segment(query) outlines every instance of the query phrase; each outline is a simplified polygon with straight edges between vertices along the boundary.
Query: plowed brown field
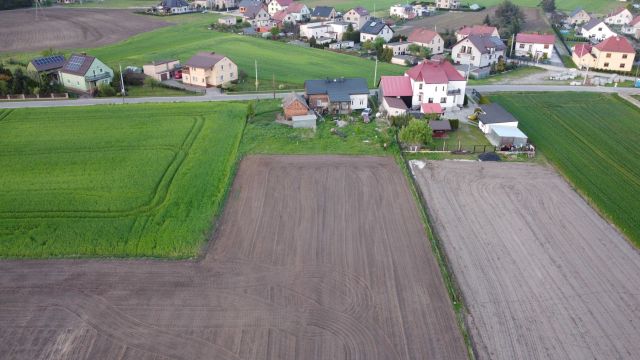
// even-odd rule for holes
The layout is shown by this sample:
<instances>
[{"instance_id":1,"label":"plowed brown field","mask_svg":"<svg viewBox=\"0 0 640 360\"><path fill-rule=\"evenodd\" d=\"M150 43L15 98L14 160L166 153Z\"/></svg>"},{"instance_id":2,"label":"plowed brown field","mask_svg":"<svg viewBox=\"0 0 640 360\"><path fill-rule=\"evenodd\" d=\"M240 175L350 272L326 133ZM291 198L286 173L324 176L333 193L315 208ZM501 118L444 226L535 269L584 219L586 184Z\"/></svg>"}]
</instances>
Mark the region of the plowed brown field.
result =
<instances>
[{"instance_id":1,"label":"plowed brown field","mask_svg":"<svg viewBox=\"0 0 640 360\"><path fill-rule=\"evenodd\" d=\"M533 164L460 162L429 162L422 168L414 163L413 170L422 189L435 225L461 289L470 313L469 322L473 339L481 359L638 359L640 351L640 253L594 211L553 169Z\"/></svg>"},{"instance_id":2,"label":"plowed brown field","mask_svg":"<svg viewBox=\"0 0 640 360\"><path fill-rule=\"evenodd\" d=\"M0 261L0 355L12 359L346 359L465 359L466 351L454 314L407 182L392 158L338 157L259 157L248 157L242 161L215 239L203 260L197 262L64 260L56 261Z\"/></svg>"}]
</instances>

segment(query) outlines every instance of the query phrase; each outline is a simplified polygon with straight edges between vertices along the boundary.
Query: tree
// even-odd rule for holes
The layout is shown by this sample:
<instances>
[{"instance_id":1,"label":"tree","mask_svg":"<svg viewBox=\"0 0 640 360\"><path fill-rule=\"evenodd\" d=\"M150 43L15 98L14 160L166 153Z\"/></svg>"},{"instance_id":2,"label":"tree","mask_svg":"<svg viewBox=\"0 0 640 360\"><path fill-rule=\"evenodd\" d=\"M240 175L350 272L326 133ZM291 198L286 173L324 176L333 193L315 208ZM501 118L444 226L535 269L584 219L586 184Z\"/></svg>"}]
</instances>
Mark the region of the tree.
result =
<instances>
[{"instance_id":1,"label":"tree","mask_svg":"<svg viewBox=\"0 0 640 360\"><path fill-rule=\"evenodd\" d=\"M315 47L317 43L316 39L313 35L309 40L309 43L310 47Z\"/></svg>"},{"instance_id":2,"label":"tree","mask_svg":"<svg viewBox=\"0 0 640 360\"><path fill-rule=\"evenodd\" d=\"M380 54L382 51L385 43L384 39L380 37L376 37L375 41L373 42L374 48L377 54Z\"/></svg>"},{"instance_id":3,"label":"tree","mask_svg":"<svg viewBox=\"0 0 640 360\"><path fill-rule=\"evenodd\" d=\"M402 128L399 133L399 138L402 143L413 146L420 147L430 142L432 137L432 130L428 125L426 121L414 119L409 122L409 123L406 127Z\"/></svg>"},{"instance_id":4,"label":"tree","mask_svg":"<svg viewBox=\"0 0 640 360\"><path fill-rule=\"evenodd\" d=\"M277 38L280 32L280 30L279 28L274 26L270 29L270 33L273 39Z\"/></svg>"},{"instance_id":5,"label":"tree","mask_svg":"<svg viewBox=\"0 0 640 360\"><path fill-rule=\"evenodd\" d=\"M556 0L542 0L539 5L540 6L542 7L545 12L549 13L554 12L556 8L555 1Z\"/></svg>"},{"instance_id":6,"label":"tree","mask_svg":"<svg viewBox=\"0 0 640 360\"><path fill-rule=\"evenodd\" d=\"M160 85L160 83L156 78L149 76L144 79L144 85L153 89L158 86Z\"/></svg>"},{"instance_id":7,"label":"tree","mask_svg":"<svg viewBox=\"0 0 640 360\"><path fill-rule=\"evenodd\" d=\"M404 115L392 116L389 119L390 125L395 128L402 128L408 125L409 122L413 119L414 119L411 115L407 114Z\"/></svg>"},{"instance_id":8,"label":"tree","mask_svg":"<svg viewBox=\"0 0 640 360\"><path fill-rule=\"evenodd\" d=\"M379 61L387 62L391 62L391 61L394 55L393 52L394 51L390 48L385 48L381 51L383 52L378 53L378 57L377 55Z\"/></svg>"},{"instance_id":9,"label":"tree","mask_svg":"<svg viewBox=\"0 0 640 360\"><path fill-rule=\"evenodd\" d=\"M110 84L102 83L98 85L98 96L103 97L108 97L115 96L116 92Z\"/></svg>"},{"instance_id":10,"label":"tree","mask_svg":"<svg viewBox=\"0 0 640 360\"><path fill-rule=\"evenodd\" d=\"M9 94L9 85L7 81L5 80L0 80L0 96L4 97Z\"/></svg>"},{"instance_id":11,"label":"tree","mask_svg":"<svg viewBox=\"0 0 640 360\"><path fill-rule=\"evenodd\" d=\"M525 21L525 14L520 8L509 0L504 0L496 9L494 17L494 22L500 29L503 37L508 37L515 33L519 32L521 26Z\"/></svg>"},{"instance_id":12,"label":"tree","mask_svg":"<svg viewBox=\"0 0 640 360\"><path fill-rule=\"evenodd\" d=\"M486 14L485 19L484 17L483 24L486 25L491 25L491 20L489 14Z\"/></svg>"}]
</instances>

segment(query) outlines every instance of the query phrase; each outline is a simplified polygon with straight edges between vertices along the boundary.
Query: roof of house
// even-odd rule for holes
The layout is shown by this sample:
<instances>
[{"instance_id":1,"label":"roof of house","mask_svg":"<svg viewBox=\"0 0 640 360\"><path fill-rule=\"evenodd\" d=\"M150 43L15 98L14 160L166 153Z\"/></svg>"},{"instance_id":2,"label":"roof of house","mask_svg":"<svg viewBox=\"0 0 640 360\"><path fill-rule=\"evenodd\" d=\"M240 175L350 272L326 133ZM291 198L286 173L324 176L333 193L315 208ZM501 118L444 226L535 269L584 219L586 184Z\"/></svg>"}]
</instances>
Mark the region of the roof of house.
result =
<instances>
[{"instance_id":1,"label":"roof of house","mask_svg":"<svg viewBox=\"0 0 640 360\"><path fill-rule=\"evenodd\" d=\"M66 73L82 76L85 75L95 59L95 57L86 55L77 54L73 54L67 60L60 71Z\"/></svg>"},{"instance_id":2,"label":"roof of house","mask_svg":"<svg viewBox=\"0 0 640 360\"><path fill-rule=\"evenodd\" d=\"M519 128L512 126L499 125L495 125L491 127L492 132L501 137L518 138L523 138L527 139L527 135L522 132Z\"/></svg>"},{"instance_id":3,"label":"roof of house","mask_svg":"<svg viewBox=\"0 0 640 360\"><path fill-rule=\"evenodd\" d=\"M369 11L367 9L358 6L348 11L354 10L352 11L354 11L360 15L363 16L369 15Z\"/></svg>"},{"instance_id":4,"label":"roof of house","mask_svg":"<svg viewBox=\"0 0 640 360\"><path fill-rule=\"evenodd\" d=\"M469 27L465 26L461 28L456 31L456 34L461 35L469 36L470 35L490 35L497 31L497 28L492 26L482 25L476 25Z\"/></svg>"},{"instance_id":5,"label":"roof of house","mask_svg":"<svg viewBox=\"0 0 640 360\"><path fill-rule=\"evenodd\" d=\"M380 20L374 18L369 20L361 27L360 32L363 33L367 34L376 35L380 33L384 28L387 24Z\"/></svg>"},{"instance_id":6,"label":"roof of house","mask_svg":"<svg viewBox=\"0 0 640 360\"><path fill-rule=\"evenodd\" d=\"M406 104L402 99L394 97L389 96L385 96L384 99L388 106L392 108L404 110L407 110L408 108Z\"/></svg>"},{"instance_id":7,"label":"roof of house","mask_svg":"<svg viewBox=\"0 0 640 360\"><path fill-rule=\"evenodd\" d=\"M416 81L422 81L431 84L445 84L451 81L464 81L465 79L455 68L449 61L436 61L426 60L406 71L406 75L407 75Z\"/></svg>"},{"instance_id":8,"label":"roof of house","mask_svg":"<svg viewBox=\"0 0 640 360\"><path fill-rule=\"evenodd\" d=\"M621 7L617 9L608 14L606 17L610 17L615 16L625 11L630 11L625 7Z\"/></svg>"},{"instance_id":9,"label":"roof of house","mask_svg":"<svg viewBox=\"0 0 640 360\"><path fill-rule=\"evenodd\" d=\"M603 21L597 18L592 18L591 20L583 25L582 24L582 28L588 31L597 26L602 23L605 27L607 25L603 23Z\"/></svg>"},{"instance_id":10,"label":"roof of house","mask_svg":"<svg viewBox=\"0 0 640 360\"><path fill-rule=\"evenodd\" d=\"M274 1L276 1L279 5L285 7L285 6L289 6L293 1L294 0L272 0L269 2Z\"/></svg>"},{"instance_id":11,"label":"roof of house","mask_svg":"<svg viewBox=\"0 0 640 360\"><path fill-rule=\"evenodd\" d=\"M334 10L334 8L333 7L325 6L318 6L314 8L312 13L311 16L316 17L325 17L325 18L329 17Z\"/></svg>"},{"instance_id":12,"label":"roof of house","mask_svg":"<svg viewBox=\"0 0 640 360\"><path fill-rule=\"evenodd\" d=\"M595 46L598 50L602 51L624 53L635 53L635 49L631 44L625 37L619 36L612 36L607 38Z\"/></svg>"},{"instance_id":13,"label":"roof of house","mask_svg":"<svg viewBox=\"0 0 640 360\"><path fill-rule=\"evenodd\" d=\"M65 59L63 55L53 55L51 56L41 57L31 60L30 62L38 72L51 70L60 68L65 64Z\"/></svg>"},{"instance_id":14,"label":"roof of house","mask_svg":"<svg viewBox=\"0 0 640 360\"><path fill-rule=\"evenodd\" d=\"M579 13L583 11L585 11L581 8L579 7L575 9L570 15L572 17L576 16Z\"/></svg>"},{"instance_id":15,"label":"roof of house","mask_svg":"<svg viewBox=\"0 0 640 360\"><path fill-rule=\"evenodd\" d=\"M283 107L286 108L292 104L293 102L297 101L304 105L306 107L305 108L309 109L308 105L305 99L300 95L294 92L287 94L283 99Z\"/></svg>"},{"instance_id":16,"label":"roof of house","mask_svg":"<svg viewBox=\"0 0 640 360\"><path fill-rule=\"evenodd\" d=\"M505 50L506 46L499 37L494 36L480 35L470 35L461 41L469 40L475 48L476 48L483 54L489 53L490 49L501 50Z\"/></svg>"},{"instance_id":17,"label":"roof of house","mask_svg":"<svg viewBox=\"0 0 640 360\"><path fill-rule=\"evenodd\" d=\"M385 97L392 96L412 96L413 92L410 78L407 76L381 76L381 78L379 86L382 91L382 93Z\"/></svg>"},{"instance_id":18,"label":"roof of house","mask_svg":"<svg viewBox=\"0 0 640 360\"><path fill-rule=\"evenodd\" d=\"M226 57L224 55L208 52L199 52L188 60L186 63L187 66L197 68L210 68L220 61Z\"/></svg>"},{"instance_id":19,"label":"roof of house","mask_svg":"<svg viewBox=\"0 0 640 360\"><path fill-rule=\"evenodd\" d=\"M253 3L246 4L245 7L245 11L243 14L244 17L251 19L255 18L258 13L262 10L264 9L264 5L262 3L258 2L251 2Z\"/></svg>"},{"instance_id":20,"label":"roof of house","mask_svg":"<svg viewBox=\"0 0 640 360\"><path fill-rule=\"evenodd\" d=\"M350 101L350 95L355 94L368 94L369 90L365 78L337 78L333 79L307 80L305 82L305 91L307 95L318 95L325 94L329 96L329 100L343 102Z\"/></svg>"},{"instance_id":21,"label":"roof of house","mask_svg":"<svg viewBox=\"0 0 640 360\"><path fill-rule=\"evenodd\" d=\"M592 47L589 43L578 43L580 44L576 44L573 48L573 53L580 57L591 53Z\"/></svg>"},{"instance_id":22,"label":"roof of house","mask_svg":"<svg viewBox=\"0 0 640 360\"><path fill-rule=\"evenodd\" d=\"M300 13L306 6L304 3L298 2L293 2L286 8L287 13Z\"/></svg>"},{"instance_id":23,"label":"roof of house","mask_svg":"<svg viewBox=\"0 0 640 360\"><path fill-rule=\"evenodd\" d=\"M634 26L638 24L639 22L640 24L640 15L635 17L634 17L628 25L630 26Z\"/></svg>"},{"instance_id":24,"label":"roof of house","mask_svg":"<svg viewBox=\"0 0 640 360\"><path fill-rule=\"evenodd\" d=\"M443 109L439 103L423 103L421 106L422 112L425 114L439 114L443 113Z\"/></svg>"},{"instance_id":25,"label":"roof of house","mask_svg":"<svg viewBox=\"0 0 640 360\"><path fill-rule=\"evenodd\" d=\"M410 42L427 43L431 42L435 37L440 35L436 32L428 29L418 28L417 28L410 34L407 40Z\"/></svg>"},{"instance_id":26,"label":"roof of house","mask_svg":"<svg viewBox=\"0 0 640 360\"><path fill-rule=\"evenodd\" d=\"M492 103L490 104L482 105L481 107L484 113L479 115L479 121L485 124L492 124L503 123L518 122L518 120L510 113L497 103Z\"/></svg>"},{"instance_id":27,"label":"roof of house","mask_svg":"<svg viewBox=\"0 0 640 360\"><path fill-rule=\"evenodd\" d=\"M162 0L161 4L160 5L165 8L188 7L189 6L188 2L184 0Z\"/></svg>"},{"instance_id":28,"label":"roof of house","mask_svg":"<svg viewBox=\"0 0 640 360\"><path fill-rule=\"evenodd\" d=\"M253 4L258 4L262 5L262 2L259 0L243 0L237 5L240 7L247 7Z\"/></svg>"},{"instance_id":29,"label":"roof of house","mask_svg":"<svg viewBox=\"0 0 640 360\"><path fill-rule=\"evenodd\" d=\"M398 41L396 42L391 42L383 44L384 49L385 48L387 47L400 46L408 46L409 44L409 42L403 41Z\"/></svg>"},{"instance_id":30,"label":"roof of house","mask_svg":"<svg viewBox=\"0 0 640 360\"><path fill-rule=\"evenodd\" d=\"M516 34L516 42L524 43L545 44L550 44L548 45L554 44L555 40L555 36L551 34L537 34L521 33Z\"/></svg>"},{"instance_id":31,"label":"roof of house","mask_svg":"<svg viewBox=\"0 0 640 360\"><path fill-rule=\"evenodd\" d=\"M430 127L433 131L448 131L452 130L449 120L432 120L428 122ZM429 104L430 105L435 105L440 106L440 104ZM442 113L442 111L438 112L436 113ZM427 104L423 104L423 105L427 105Z\"/></svg>"},{"instance_id":32,"label":"roof of house","mask_svg":"<svg viewBox=\"0 0 640 360\"><path fill-rule=\"evenodd\" d=\"M279 11L278 11L271 16L273 21L279 22L283 22L285 19L289 14L286 10L281 10Z\"/></svg>"}]
</instances>

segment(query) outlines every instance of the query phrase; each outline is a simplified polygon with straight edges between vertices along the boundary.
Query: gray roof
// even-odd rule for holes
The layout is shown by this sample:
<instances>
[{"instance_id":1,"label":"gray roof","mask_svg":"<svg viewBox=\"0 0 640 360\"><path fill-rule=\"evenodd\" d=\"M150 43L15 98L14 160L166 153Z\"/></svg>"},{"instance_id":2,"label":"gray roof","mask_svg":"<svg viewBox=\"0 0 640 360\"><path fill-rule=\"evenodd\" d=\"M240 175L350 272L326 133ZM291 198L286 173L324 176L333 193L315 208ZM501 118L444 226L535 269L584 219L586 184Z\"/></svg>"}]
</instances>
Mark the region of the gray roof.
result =
<instances>
[{"instance_id":1,"label":"gray roof","mask_svg":"<svg viewBox=\"0 0 640 360\"><path fill-rule=\"evenodd\" d=\"M380 33L386 25L383 21L376 19L370 19L364 24L360 30L361 33L376 35Z\"/></svg>"},{"instance_id":2,"label":"gray roof","mask_svg":"<svg viewBox=\"0 0 640 360\"><path fill-rule=\"evenodd\" d=\"M246 7L251 5L252 4L262 4L262 2L258 0L242 0L238 5L238 7Z\"/></svg>"},{"instance_id":3,"label":"gray roof","mask_svg":"<svg viewBox=\"0 0 640 360\"><path fill-rule=\"evenodd\" d=\"M63 55L53 55L51 56L42 57L31 60L31 64L35 67L36 71L40 72L43 71L47 71L60 68L65 64L65 59Z\"/></svg>"},{"instance_id":4,"label":"gray roof","mask_svg":"<svg viewBox=\"0 0 640 360\"><path fill-rule=\"evenodd\" d=\"M506 49L506 46L501 39L495 36L479 35L470 35L466 38L483 54L489 53L492 48L498 51Z\"/></svg>"},{"instance_id":5,"label":"gray roof","mask_svg":"<svg viewBox=\"0 0 640 360\"><path fill-rule=\"evenodd\" d=\"M165 8L167 8L188 7L190 5L184 0L162 0L162 1L160 5Z\"/></svg>"},{"instance_id":6,"label":"gray roof","mask_svg":"<svg viewBox=\"0 0 640 360\"><path fill-rule=\"evenodd\" d=\"M452 130L449 120L432 120L428 122L430 127L433 131L448 131Z\"/></svg>"},{"instance_id":7,"label":"gray roof","mask_svg":"<svg viewBox=\"0 0 640 360\"><path fill-rule=\"evenodd\" d=\"M263 10L263 4L260 2L253 2L246 5L245 6L245 11L243 14L244 17L251 19L255 18L258 13L259 13L262 8Z\"/></svg>"},{"instance_id":8,"label":"gray roof","mask_svg":"<svg viewBox=\"0 0 640 360\"><path fill-rule=\"evenodd\" d=\"M384 99L388 105L392 108L407 110L408 108L406 104L402 99L393 97L384 97Z\"/></svg>"},{"instance_id":9,"label":"gray roof","mask_svg":"<svg viewBox=\"0 0 640 360\"><path fill-rule=\"evenodd\" d=\"M572 17L576 15L583 10L581 7L579 7L575 9L570 15Z\"/></svg>"},{"instance_id":10,"label":"gray roof","mask_svg":"<svg viewBox=\"0 0 640 360\"><path fill-rule=\"evenodd\" d=\"M86 74L96 57L85 55L77 54L73 54L64 64L60 72L82 76Z\"/></svg>"},{"instance_id":11,"label":"gray roof","mask_svg":"<svg viewBox=\"0 0 640 360\"><path fill-rule=\"evenodd\" d=\"M313 9L313 11L311 15L313 17L321 17L328 18L331 14L331 13L334 9L333 7L325 6L318 6Z\"/></svg>"},{"instance_id":12,"label":"gray roof","mask_svg":"<svg viewBox=\"0 0 640 360\"><path fill-rule=\"evenodd\" d=\"M306 101L303 97L298 94L294 92L287 94L283 99L283 106L284 108L288 107L292 103L297 100L298 101L302 104L308 109L309 108Z\"/></svg>"},{"instance_id":13,"label":"gray roof","mask_svg":"<svg viewBox=\"0 0 640 360\"><path fill-rule=\"evenodd\" d=\"M224 55L214 53L204 52L199 52L187 61L186 64L187 66L197 68L211 68L217 63L225 57Z\"/></svg>"},{"instance_id":14,"label":"gray roof","mask_svg":"<svg viewBox=\"0 0 640 360\"><path fill-rule=\"evenodd\" d=\"M510 113L498 104L494 103L490 104L482 105L481 107L485 114L480 114L479 119L483 124L494 124L499 123L518 122L518 120Z\"/></svg>"},{"instance_id":15,"label":"gray roof","mask_svg":"<svg viewBox=\"0 0 640 360\"><path fill-rule=\"evenodd\" d=\"M305 80L305 93L308 95L320 95L324 94L328 95L330 101L334 101L343 102L350 101L350 95L359 94L369 94L368 84L364 78L338 78L336 79L310 80Z\"/></svg>"},{"instance_id":16,"label":"gray roof","mask_svg":"<svg viewBox=\"0 0 640 360\"><path fill-rule=\"evenodd\" d=\"M583 25L582 26L583 29L590 30L599 24L603 21L597 18L592 18L591 20Z\"/></svg>"}]
</instances>

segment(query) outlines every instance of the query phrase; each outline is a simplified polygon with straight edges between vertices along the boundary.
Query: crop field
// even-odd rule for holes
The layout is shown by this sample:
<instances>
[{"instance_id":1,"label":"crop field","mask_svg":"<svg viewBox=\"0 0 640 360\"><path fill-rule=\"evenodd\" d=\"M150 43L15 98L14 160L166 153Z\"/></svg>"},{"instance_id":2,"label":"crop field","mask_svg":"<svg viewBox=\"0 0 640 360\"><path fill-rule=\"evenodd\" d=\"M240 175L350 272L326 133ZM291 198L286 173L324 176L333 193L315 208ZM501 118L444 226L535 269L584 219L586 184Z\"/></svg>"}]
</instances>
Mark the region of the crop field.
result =
<instances>
[{"instance_id":1,"label":"crop field","mask_svg":"<svg viewBox=\"0 0 640 360\"><path fill-rule=\"evenodd\" d=\"M0 53L34 51L38 51L51 48L58 49L69 49L90 46L100 46L124 40L136 34L171 25L162 18L136 15L130 11L122 10L103 10L56 8L46 8L38 12L38 18L36 22L34 9L23 9L0 12ZM31 59L27 58L25 63Z\"/></svg>"},{"instance_id":2,"label":"crop field","mask_svg":"<svg viewBox=\"0 0 640 360\"><path fill-rule=\"evenodd\" d=\"M499 103L519 119L521 129L528 135L530 139L573 185L627 236L636 246L640 246L640 202L638 196L640 192L640 145L638 138L640 131L640 110L614 94L574 93L523 93L519 94L497 94L491 96L492 101Z\"/></svg>"},{"instance_id":3,"label":"crop field","mask_svg":"<svg viewBox=\"0 0 640 360\"><path fill-rule=\"evenodd\" d=\"M431 218L462 292L469 313L467 321L479 359L511 360L516 359L637 359L640 348L637 336L640 332L640 277L640 253L590 207L552 167L521 163L431 161L412 163L413 171L426 200Z\"/></svg>"},{"instance_id":4,"label":"crop field","mask_svg":"<svg viewBox=\"0 0 640 360\"><path fill-rule=\"evenodd\" d=\"M277 360L300 359L328 360L355 359L466 359L467 353L453 310L406 179L392 157L286 156L246 156L240 163L221 222L204 259L198 261L40 260L32 261L0 260L0 354L9 359L192 359L270 359ZM217 149L217 139L208 139L207 145Z\"/></svg>"},{"instance_id":5,"label":"crop field","mask_svg":"<svg viewBox=\"0 0 640 360\"><path fill-rule=\"evenodd\" d=\"M5 110L0 113L0 169L0 257L105 256L192 257L197 255L211 227L229 182L244 124L245 104L168 104Z\"/></svg>"}]
</instances>

